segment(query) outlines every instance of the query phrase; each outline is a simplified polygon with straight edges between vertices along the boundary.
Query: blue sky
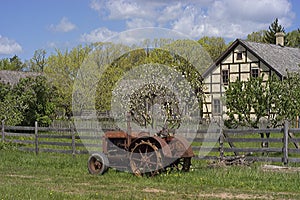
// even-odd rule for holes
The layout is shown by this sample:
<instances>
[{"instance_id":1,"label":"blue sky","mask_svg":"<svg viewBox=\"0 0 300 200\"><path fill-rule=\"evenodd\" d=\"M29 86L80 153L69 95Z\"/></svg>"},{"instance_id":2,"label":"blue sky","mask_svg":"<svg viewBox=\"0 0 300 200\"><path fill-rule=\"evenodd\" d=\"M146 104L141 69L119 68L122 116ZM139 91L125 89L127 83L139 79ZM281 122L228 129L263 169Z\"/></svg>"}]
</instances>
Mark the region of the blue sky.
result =
<instances>
[{"instance_id":1,"label":"blue sky","mask_svg":"<svg viewBox=\"0 0 300 200\"><path fill-rule=\"evenodd\" d=\"M24 61L29 60L37 49L45 49L49 56L56 49L69 49L80 44L86 44L98 41L103 41L110 36L129 29L147 27L160 27L175 30L183 33L196 40L204 36L219 36L223 37L228 41L238 38L245 38L249 33L263 29L267 29L277 16L287 32L300 28L300 0L188 0L184 1L172 0L65 0L1 0L0 25L0 58L10 57L16 54Z\"/></svg>"}]
</instances>

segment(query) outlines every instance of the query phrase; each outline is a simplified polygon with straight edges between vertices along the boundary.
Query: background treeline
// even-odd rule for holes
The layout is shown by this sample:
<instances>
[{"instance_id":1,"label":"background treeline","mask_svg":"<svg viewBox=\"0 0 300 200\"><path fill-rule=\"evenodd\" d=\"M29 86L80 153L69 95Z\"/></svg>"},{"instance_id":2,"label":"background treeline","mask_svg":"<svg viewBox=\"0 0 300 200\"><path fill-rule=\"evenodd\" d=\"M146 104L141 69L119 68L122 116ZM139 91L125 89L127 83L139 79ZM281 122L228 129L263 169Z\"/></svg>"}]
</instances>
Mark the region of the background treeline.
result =
<instances>
[{"instance_id":1,"label":"background treeline","mask_svg":"<svg viewBox=\"0 0 300 200\"><path fill-rule=\"evenodd\" d=\"M0 60L0 70L9 70L27 72L40 72L41 76L25 78L20 80L17 84L13 85L0 83L0 120L6 120L5 124L14 125L33 125L35 120L45 126L49 125L55 119L72 119L72 94L74 81L77 76L77 72L96 46L106 47L102 56L107 56L118 50L119 46L105 43L97 43L84 46L80 45L71 49L62 50L58 49L49 56L44 49L39 49L35 51L33 57L29 60L23 61L16 55L10 58L4 58ZM204 63L201 67L202 71L211 64L212 61L217 59L220 55L232 42L226 43L223 37L210 37L204 36L197 41L211 57L210 63ZM249 41L268 43L275 43L275 32L285 32L285 29L279 24L277 18L275 21L270 25L268 30L263 30L249 34L246 39ZM300 48L300 29L286 33L285 42L286 46L295 47ZM168 44L173 45L176 41L170 41L162 39L156 39L152 45L156 47L162 46ZM101 99L109 98L105 102L109 102L110 95L107 87L103 87L103 91L97 91L102 94ZM134 56L129 59L124 59L119 67L127 66L134 62ZM112 72L105 75L111 75L106 79L116 80L117 73ZM147 62L157 62L158 56L149 56ZM201 79L201 77L192 77L192 81ZM174 59L167 62L168 63L175 64ZM104 104L101 111L108 109ZM195 58L199 55L188 55ZM180 71L183 75L187 72Z\"/></svg>"}]
</instances>

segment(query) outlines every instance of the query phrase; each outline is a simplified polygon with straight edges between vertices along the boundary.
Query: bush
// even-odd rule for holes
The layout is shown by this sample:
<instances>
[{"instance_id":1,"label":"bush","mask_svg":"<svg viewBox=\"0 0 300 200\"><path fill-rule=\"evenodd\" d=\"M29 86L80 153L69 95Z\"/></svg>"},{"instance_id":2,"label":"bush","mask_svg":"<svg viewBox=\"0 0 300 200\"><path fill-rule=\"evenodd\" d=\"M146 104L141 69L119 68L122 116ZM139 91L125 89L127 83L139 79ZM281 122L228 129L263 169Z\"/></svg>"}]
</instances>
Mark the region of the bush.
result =
<instances>
[{"instance_id":1,"label":"bush","mask_svg":"<svg viewBox=\"0 0 300 200\"><path fill-rule=\"evenodd\" d=\"M0 141L0 150L17 150L18 148L18 144L10 142Z\"/></svg>"}]
</instances>

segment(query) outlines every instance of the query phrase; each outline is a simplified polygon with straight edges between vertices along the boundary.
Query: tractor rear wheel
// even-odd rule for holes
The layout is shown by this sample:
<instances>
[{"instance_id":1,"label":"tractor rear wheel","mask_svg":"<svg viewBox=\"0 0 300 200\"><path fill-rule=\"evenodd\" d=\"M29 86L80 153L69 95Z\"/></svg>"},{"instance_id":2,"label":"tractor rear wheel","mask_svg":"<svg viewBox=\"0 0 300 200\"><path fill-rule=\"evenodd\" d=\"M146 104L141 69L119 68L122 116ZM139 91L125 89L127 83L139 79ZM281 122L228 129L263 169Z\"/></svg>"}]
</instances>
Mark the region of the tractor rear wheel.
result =
<instances>
[{"instance_id":1,"label":"tractor rear wheel","mask_svg":"<svg viewBox=\"0 0 300 200\"><path fill-rule=\"evenodd\" d=\"M99 175L97 174L101 175L105 173L108 169L109 163L108 158L102 153L95 153L90 156L88 160L88 170L90 174Z\"/></svg>"},{"instance_id":2,"label":"tractor rear wheel","mask_svg":"<svg viewBox=\"0 0 300 200\"><path fill-rule=\"evenodd\" d=\"M153 176L159 173L159 172L162 168L162 157L158 147L154 144L152 143L148 140L146 141L142 140L139 142L137 142L131 151L130 158L130 165L132 172L133 173L137 176Z\"/></svg>"}]
</instances>

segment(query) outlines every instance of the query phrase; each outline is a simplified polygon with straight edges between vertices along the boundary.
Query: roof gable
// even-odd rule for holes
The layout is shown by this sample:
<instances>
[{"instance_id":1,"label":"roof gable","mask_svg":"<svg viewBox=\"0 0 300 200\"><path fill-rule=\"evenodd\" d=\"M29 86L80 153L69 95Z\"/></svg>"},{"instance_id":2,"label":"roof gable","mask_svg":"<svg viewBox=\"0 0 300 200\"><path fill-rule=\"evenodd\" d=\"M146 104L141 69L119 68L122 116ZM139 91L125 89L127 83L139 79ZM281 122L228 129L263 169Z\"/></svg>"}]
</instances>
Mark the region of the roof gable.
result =
<instances>
[{"instance_id":1,"label":"roof gable","mask_svg":"<svg viewBox=\"0 0 300 200\"><path fill-rule=\"evenodd\" d=\"M278 45L252 42L237 39L228 47L226 51L222 53L222 54L203 74L204 78L232 52L238 45L242 45L245 48L255 56L262 62L267 66L273 70L280 76L286 76L288 72L299 72L300 70L299 64L300 64L300 48L283 47Z\"/></svg>"},{"instance_id":2,"label":"roof gable","mask_svg":"<svg viewBox=\"0 0 300 200\"><path fill-rule=\"evenodd\" d=\"M300 50L299 48L283 47L279 45L260 43L251 42L247 41L241 41L241 43L242 43L254 52L259 58L263 60L267 63L276 71L283 76L287 76L287 72L299 72L300 68L299 66L300 64Z\"/></svg>"}]
</instances>

